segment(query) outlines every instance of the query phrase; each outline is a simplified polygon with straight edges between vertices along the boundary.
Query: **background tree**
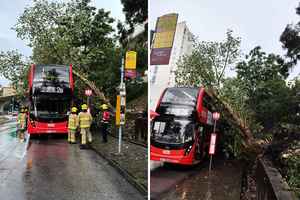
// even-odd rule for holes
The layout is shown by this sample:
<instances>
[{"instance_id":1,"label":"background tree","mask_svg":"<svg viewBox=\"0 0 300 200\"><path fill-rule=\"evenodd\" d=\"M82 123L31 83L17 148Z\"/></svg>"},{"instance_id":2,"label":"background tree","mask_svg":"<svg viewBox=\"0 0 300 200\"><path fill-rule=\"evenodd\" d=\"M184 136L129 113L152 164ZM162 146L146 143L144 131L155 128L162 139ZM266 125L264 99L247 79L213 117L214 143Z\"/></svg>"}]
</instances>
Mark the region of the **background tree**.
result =
<instances>
[{"instance_id":1,"label":"background tree","mask_svg":"<svg viewBox=\"0 0 300 200\"><path fill-rule=\"evenodd\" d=\"M139 1L131 0L121 0L121 2L123 6L123 11L125 14L125 23L123 23L119 21L117 26L118 30L119 37L119 41L122 46L125 47L127 46L129 42L129 38L128 37L133 33L135 29L135 25L145 23L143 33L140 34L139 38L140 38L138 43L144 44L144 46L147 41L148 35L148 25L147 21L148 17L148 1L146 0L137 0ZM143 47L147 47L147 44L146 46Z\"/></svg>"},{"instance_id":2,"label":"background tree","mask_svg":"<svg viewBox=\"0 0 300 200\"><path fill-rule=\"evenodd\" d=\"M1 52L0 55L0 71L4 78L5 78L10 81L12 85L16 90L18 95L23 96L24 96L26 91L27 91L28 81L27 77L29 66L29 59L24 57L23 55L16 50L11 50L13 51Z\"/></svg>"},{"instance_id":3,"label":"background tree","mask_svg":"<svg viewBox=\"0 0 300 200\"><path fill-rule=\"evenodd\" d=\"M231 29L226 32L226 39L221 42L209 42L203 41L194 43L194 49L191 55L185 56L177 63L176 80L177 85L190 86L197 86L204 85L207 87L213 87L220 90L221 85L224 80L225 70L236 62L239 57L240 53L240 43L241 41L239 37L233 37Z\"/></svg>"},{"instance_id":4,"label":"background tree","mask_svg":"<svg viewBox=\"0 0 300 200\"><path fill-rule=\"evenodd\" d=\"M217 110L222 113L222 117L226 120L223 121L222 127L229 127L236 131L232 131L232 138L238 138L234 135L238 133L243 137L244 141L243 145L248 147L252 145L253 136L249 127L246 122L241 116L240 112L237 108L242 109L244 105L239 105L240 101L244 101L243 96L239 99L239 94L236 92L236 98L227 99L226 97L232 97L231 91L233 91L233 85L241 91L239 84L240 82L236 80L225 79L225 70L230 67L234 67L234 65L237 61L240 55L240 46L241 38L232 36L232 31L228 30L226 34L227 36L225 40L221 42L195 42L195 48L191 55L184 56L177 64L176 79L176 84L179 86L203 86L208 89L207 91L210 96L214 99L217 106ZM236 140L229 140L227 146L236 146ZM222 91L225 83L227 90ZM232 151L235 148L231 148ZM241 143L240 139L239 143Z\"/></svg>"},{"instance_id":5,"label":"background tree","mask_svg":"<svg viewBox=\"0 0 300 200\"><path fill-rule=\"evenodd\" d=\"M266 129L270 129L280 122L287 113L290 98L289 93L289 89L286 85L285 80L288 77L290 65L285 63L285 62L281 56L273 54L268 54L262 51L259 46L251 50L248 55L245 56L245 60L238 63L236 67L237 77L243 84L243 88L246 92L247 99L246 103L255 114L256 120L262 124Z\"/></svg>"},{"instance_id":6,"label":"background tree","mask_svg":"<svg viewBox=\"0 0 300 200\"><path fill-rule=\"evenodd\" d=\"M117 41L119 37L114 31L112 27L114 20L106 10L102 9L98 9L90 5L90 0L73 0L66 3L54 1L40 0L34 0L32 5L25 8L24 12L18 17L17 24L12 28L17 32L17 36L22 39L27 41L29 46L32 47L33 55L25 62L21 62L22 55L16 52L12 52L2 53L2 68L9 70L1 72L10 80L22 80L26 73L18 73L28 69L29 63L48 64L59 64L66 65L73 64L73 70L75 77L75 95L83 101L84 94L83 94L85 87L90 87L94 92L97 103L112 101L114 103L120 78L120 72L121 58L124 57L127 47L120 47ZM134 42L130 42L131 48L138 52L137 69L141 72L147 68L147 31L144 32L135 38ZM127 81L128 89L127 93L129 100L147 89L138 81ZM135 11L141 14L147 12L144 7L134 7ZM138 23L133 14L128 18L132 24ZM10 60L11 65L5 66L6 60Z\"/></svg>"},{"instance_id":7,"label":"background tree","mask_svg":"<svg viewBox=\"0 0 300 200\"><path fill-rule=\"evenodd\" d=\"M110 97L114 96L118 81L120 61L120 52L115 44L115 40L112 35L113 31L112 24L114 20L110 17L110 13L101 9L97 9L89 5L90 0L74 0L68 3L50 2L43 0L35 0L31 7L27 7L23 13L18 19L18 21L14 28L20 38L29 41L29 45L33 48L33 54L32 59L34 63L51 64L51 63L68 65L72 63L76 73L76 70L83 80L88 80L105 94ZM83 88L77 88L79 93L83 91Z\"/></svg>"},{"instance_id":8,"label":"background tree","mask_svg":"<svg viewBox=\"0 0 300 200\"><path fill-rule=\"evenodd\" d=\"M123 11L125 14L126 20L130 25L138 24L142 23L146 21L148 17L148 1L144 0L137 0L139 1L133 0L121 0L121 2L123 5Z\"/></svg>"},{"instance_id":9,"label":"background tree","mask_svg":"<svg viewBox=\"0 0 300 200\"><path fill-rule=\"evenodd\" d=\"M288 24L284 30L280 37L280 40L283 46L283 48L287 50L287 57L290 58L290 64L297 64L297 62L300 58L300 20L296 25ZM296 9L296 14L299 15L300 15L300 3L299 5Z\"/></svg>"}]
</instances>

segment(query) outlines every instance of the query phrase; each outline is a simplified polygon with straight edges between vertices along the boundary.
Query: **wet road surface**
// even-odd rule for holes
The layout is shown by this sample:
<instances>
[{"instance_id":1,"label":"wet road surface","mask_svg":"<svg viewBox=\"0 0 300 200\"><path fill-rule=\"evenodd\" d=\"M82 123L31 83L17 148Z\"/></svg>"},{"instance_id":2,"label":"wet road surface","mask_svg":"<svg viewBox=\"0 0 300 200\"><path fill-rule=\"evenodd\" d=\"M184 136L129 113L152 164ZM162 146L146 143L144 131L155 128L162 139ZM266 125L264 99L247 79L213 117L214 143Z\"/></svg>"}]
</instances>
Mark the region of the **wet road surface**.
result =
<instances>
[{"instance_id":1,"label":"wet road surface","mask_svg":"<svg viewBox=\"0 0 300 200\"><path fill-rule=\"evenodd\" d=\"M16 137L16 125L14 121L0 125L0 199L13 200L84 200L107 200L120 200L143 199L143 196L103 159L91 150L80 150L78 144L74 145L69 145L65 139L35 139L31 140L27 153L24 155L25 143L20 143Z\"/></svg>"},{"instance_id":2,"label":"wet road surface","mask_svg":"<svg viewBox=\"0 0 300 200\"><path fill-rule=\"evenodd\" d=\"M151 172L151 199L176 200L240 200L242 168L241 164L235 161L226 161L222 158L215 158L213 164L213 170L211 173L210 178L208 172L208 162L200 163L198 166L190 168L183 168L171 166L163 167Z\"/></svg>"}]
</instances>

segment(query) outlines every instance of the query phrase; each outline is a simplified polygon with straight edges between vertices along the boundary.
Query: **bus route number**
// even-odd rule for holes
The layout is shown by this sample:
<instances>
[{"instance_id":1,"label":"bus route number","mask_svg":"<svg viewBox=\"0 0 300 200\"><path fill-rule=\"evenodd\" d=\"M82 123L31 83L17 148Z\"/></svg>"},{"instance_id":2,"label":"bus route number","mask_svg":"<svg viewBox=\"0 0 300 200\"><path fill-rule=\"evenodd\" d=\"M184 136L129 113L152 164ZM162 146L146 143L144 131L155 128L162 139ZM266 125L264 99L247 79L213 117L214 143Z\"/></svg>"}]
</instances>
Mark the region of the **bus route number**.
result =
<instances>
[{"instance_id":1,"label":"bus route number","mask_svg":"<svg viewBox=\"0 0 300 200\"><path fill-rule=\"evenodd\" d=\"M41 92L48 93L63 93L63 88L57 87L42 87L41 90Z\"/></svg>"}]
</instances>

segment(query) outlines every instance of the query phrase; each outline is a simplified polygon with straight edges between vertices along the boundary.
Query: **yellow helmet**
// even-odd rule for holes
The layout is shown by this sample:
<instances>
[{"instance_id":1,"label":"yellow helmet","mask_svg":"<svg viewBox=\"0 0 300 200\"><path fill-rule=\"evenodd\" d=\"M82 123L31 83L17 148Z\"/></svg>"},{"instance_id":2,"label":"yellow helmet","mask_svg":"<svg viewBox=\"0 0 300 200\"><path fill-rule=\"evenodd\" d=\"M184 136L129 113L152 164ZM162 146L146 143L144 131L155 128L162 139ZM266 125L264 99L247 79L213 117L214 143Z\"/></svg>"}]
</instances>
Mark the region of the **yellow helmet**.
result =
<instances>
[{"instance_id":1,"label":"yellow helmet","mask_svg":"<svg viewBox=\"0 0 300 200\"><path fill-rule=\"evenodd\" d=\"M77 108L76 107L72 107L71 110L72 113L76 113L77 112Z\"/></svg>"},{"instance_id":2,"label":"yellow helmet","mask_svg":"<svg viewBox=\"0 0 300 200\"><path fill-rule=\"evenodd\" d=\"M88 108L86 104L82 104L81 107L82 110L87 110Z\"/></svg>"},{"instance_id":3,"label":"yellow helmet","mask_svg":"<svg viewBox=\"0 0 300 200\"><path fill-rule=\"evenodd\" d=\"M25 111L25 109L23 108L21 108L21 113L24 113Z\"/></svg>"},{"instance_id":4,"label":"yellow helmet","mask_svg":"<svg viewBox=\"0 0 300 200\"><path fill-rule=\"evenodd\" d=\"M103 104L102 103L101 108L104 110L108 109L108 105L107 104Z\"/></svg>"}]
</instances>

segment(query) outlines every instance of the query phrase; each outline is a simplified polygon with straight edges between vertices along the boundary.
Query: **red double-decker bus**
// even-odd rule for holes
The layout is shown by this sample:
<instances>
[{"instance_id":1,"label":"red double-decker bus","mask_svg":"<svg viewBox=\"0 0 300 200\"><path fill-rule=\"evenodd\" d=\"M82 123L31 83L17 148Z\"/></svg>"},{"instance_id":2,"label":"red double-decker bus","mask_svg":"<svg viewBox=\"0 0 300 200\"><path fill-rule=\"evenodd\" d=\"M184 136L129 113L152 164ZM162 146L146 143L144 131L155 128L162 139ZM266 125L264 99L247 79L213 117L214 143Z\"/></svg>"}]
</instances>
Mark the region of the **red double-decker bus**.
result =
<instances>
[{"instance_id":1,"label":"red double-decker bus","mask_svg":"<svg viewBox=\"0 0 300 200\"><path fill-rule=\"evenodd\" d=\"M72 71L72 65L68 66L58 65L32 65L29 72L29 98L30 106L29 104L28 125L28 134L47 134L52 133L59 134L63 134L67 133L67 127L68 113L73 97L73 93L74 89Z\"/></svg>"},{"instance_id":2,"label":"red double-decker bus","mask_svg":"<svg viewBox=\"0 0 300 200\"><path fill-rule=\"evenodd\" d=\"M161 96L156 108L156 116L151 123L151 136L150 159L155 161L159 161L171 163L175 163L185 165L192 165L200 162L208 152L209 142L209 137L213 130L213 124L212 111L214 110L212 106L212 99L207 94L203 88L191 88L185 87L179 88L174 87L165 89L165 90Z\"/></svg>"}]
</instances>

